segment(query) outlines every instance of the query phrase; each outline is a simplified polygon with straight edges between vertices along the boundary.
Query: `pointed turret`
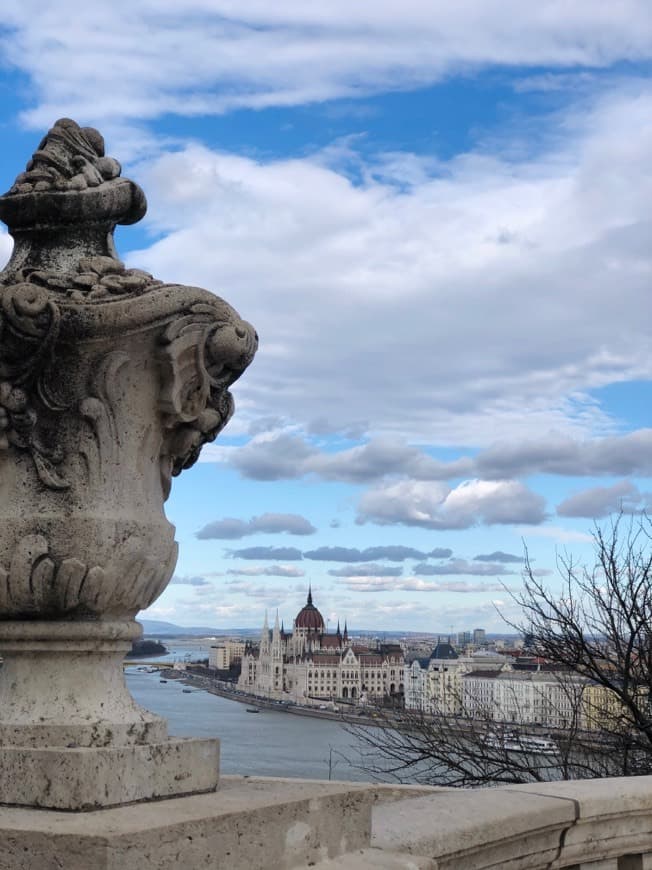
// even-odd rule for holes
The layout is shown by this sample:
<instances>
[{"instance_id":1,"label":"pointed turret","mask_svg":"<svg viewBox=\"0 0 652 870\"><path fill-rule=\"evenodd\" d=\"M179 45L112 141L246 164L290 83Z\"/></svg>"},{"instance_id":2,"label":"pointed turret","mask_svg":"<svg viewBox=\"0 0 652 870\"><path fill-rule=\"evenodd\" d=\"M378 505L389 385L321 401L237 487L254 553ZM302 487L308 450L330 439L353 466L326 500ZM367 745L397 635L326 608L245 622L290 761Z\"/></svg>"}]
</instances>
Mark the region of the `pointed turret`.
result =
<instances>
[{"instance_id":1,"label":"pointed turret","mask_svg":"<svg viewBox=\"0 0 652 870\"><path fill-rule=\"evenodd\" d=\"M266 609L265 614L263 627L261 632L260 645L260 650L261 654L268 652L269 648L270 640L269 635L268 614Z\"/></svg>"},{"instance_id":2,"label":"pointed turret","mask_svg":"<svg viewBox=\"0 0 652 870\"><path fill-rule=\"evenodd\" d=\"M281 638L278 611L277 609L272 635L271 650L271 658L277 665L274 669L274 688L277 689L281 688L280 671L278 664L282 661L283 655L283 647Z\"/></svg>"},{"instance_id":3,"label":"pointed turret","mask_svg":"<svg viewBox=\"0 0 652 870\"><path fill-rule=\"evenodd\" d=\"M273 646L280 645L280 628L278 611L277 609L276 613L274 626L272 636L272 642Z\"/></svg>"},{"instance_id":4,"label":"pointed turret","mask_svg":"<svg viewBox=\"0 0 652 870\"><path fill-rule=\"evenodd\" d=\"M307 604L308 606L312 606L313 604L311 586L311 582L309 582L309 589L307 599Z\"/></svg>"}]
</instances>

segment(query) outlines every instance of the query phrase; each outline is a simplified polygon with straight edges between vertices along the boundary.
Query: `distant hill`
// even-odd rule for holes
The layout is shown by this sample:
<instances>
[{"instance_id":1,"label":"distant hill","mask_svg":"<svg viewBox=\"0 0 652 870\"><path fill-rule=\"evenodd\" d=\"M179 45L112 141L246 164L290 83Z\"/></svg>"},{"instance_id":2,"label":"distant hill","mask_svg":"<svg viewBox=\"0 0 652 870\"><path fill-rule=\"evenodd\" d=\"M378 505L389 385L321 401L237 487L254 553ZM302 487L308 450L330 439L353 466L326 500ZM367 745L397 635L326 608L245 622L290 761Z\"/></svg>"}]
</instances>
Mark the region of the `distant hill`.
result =
<instances>
[{"instance_id":1,"label":"distant hill","mask_svg":"<svg viewBox=\"0 0 652 870\"><path fill-rule=\"evenodd\" d=\"M175 637L191 637L223 636L228 635L251 636L259 634L260 629L242 629L238 628L230 629L221 629L213 627L199 626L182 626L168 622L145 619L136 620L143 626L143 632L145 636L152 637L174 636Z\"/></svg>"},{"instance_id":2,"label":"distant hill","mask_svg":"<svg viewBox=\"0 0 652 870\"><path fill-rule=\"evenodd\" d=\"M172 623L161 621L145 619L139 619L144 635L148 637L198 637L225 636L256 637L260 636L260 628L221 628L201 626L182 626ZM403 638L430 636L434 639L440 637L445 637L446 633L434 632L430 635L424 632L406 631L382 631L371 629L357 630L350 632L358 637L375 638L388 641ZM519 636L515 634L495 634L487 633L487 640L501 639L514 640Z\"/></svg>"}]
</instances>

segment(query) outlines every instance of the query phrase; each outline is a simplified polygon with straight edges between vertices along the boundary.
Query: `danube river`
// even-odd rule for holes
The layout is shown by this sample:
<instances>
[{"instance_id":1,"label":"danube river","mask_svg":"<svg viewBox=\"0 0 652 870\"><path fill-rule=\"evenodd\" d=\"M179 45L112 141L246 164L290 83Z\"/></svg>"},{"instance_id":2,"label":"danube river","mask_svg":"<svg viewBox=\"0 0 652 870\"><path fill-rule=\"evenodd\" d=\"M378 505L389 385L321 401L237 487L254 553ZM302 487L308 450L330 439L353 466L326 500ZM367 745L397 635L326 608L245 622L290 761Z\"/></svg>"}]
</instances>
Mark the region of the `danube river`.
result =
<instances>
[{"instance_id":1,"label":"danube river","mask_svg":"<svg viewBox=\"0 0 652 870\"><path fill-rule=\"evenodd\" d=\"M355 766L360 763L360 751L354 738L336 721L298 716L283 712L262 709L256 714L248 713L245 705L195 689L188 693L183 693L185 686L177 679L162 683L158 674L126 668L127 684L138 703L168 719L170 734L177 736L214 736L221 740L221 772L227 774L256 775L329 779L329 765L331 778L358 781L370 780L370 776ZM170 643L170 659L179 658L172 650L177 648Z\"/></svg>"}]
</instances>

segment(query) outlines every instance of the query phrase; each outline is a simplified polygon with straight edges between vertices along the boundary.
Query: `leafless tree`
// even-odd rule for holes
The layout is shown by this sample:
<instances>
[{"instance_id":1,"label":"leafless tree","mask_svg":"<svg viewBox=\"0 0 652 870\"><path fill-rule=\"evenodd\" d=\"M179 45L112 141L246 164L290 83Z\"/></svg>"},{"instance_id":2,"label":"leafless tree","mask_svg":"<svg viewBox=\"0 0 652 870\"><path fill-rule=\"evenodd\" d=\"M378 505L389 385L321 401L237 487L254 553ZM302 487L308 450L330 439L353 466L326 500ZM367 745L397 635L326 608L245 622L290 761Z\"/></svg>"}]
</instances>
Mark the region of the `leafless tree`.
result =
<instances>
[{"instance_id":1,"label":"leafless tree","mask_svg":"<svg viewBox=\"0 0 652 870\"><path fill-rule=\"evenodd\" d=\"M596 695L591 713L606 741L618 755L621 772L627 774L649 772L652 768L652 723L650 691L652 680L652 523L646 515L630 518L620 514L607 528L596 527L594 531L594 565L577 564L570 555L558 556L558 568L562 580L561 589L550 589L534 574L527 553L522 590L513 597L523 613L523 620L515 627L527 636L535 653L551 661L563 663L568 670L605 691Z\"/></svg>"},{"instance_id":2,"label":"leafless tree","mask_svg":"<svg viewBox=\"0 0 652 870\"><path fill-rule=\"evenodd\" d=\"M345 727L357 737L360 750L359 766L372 777L424 783L469 786L652 773L652 719L650 693L652 678L652 524L647 516L631 518L620 516L606 528L594 530L594 565L582 565L566 554L557 557L561 583L549 587L532 568L527 552L521 590L510 593L522 612L521 621L507 623L526 638L532 654L556 665L564 708L563 727L535 726L524 712L505 723L503 713L495 704L478 707L468 716L469 699L430 700L426 709L395 711L377 707L363 725L350 716ZM543 750L532 737L545 735L556 748ZM561 719L548 710L547 721ZM467 711L466 715L451 715L451 710Z\"/></svg>"}]
</instances>

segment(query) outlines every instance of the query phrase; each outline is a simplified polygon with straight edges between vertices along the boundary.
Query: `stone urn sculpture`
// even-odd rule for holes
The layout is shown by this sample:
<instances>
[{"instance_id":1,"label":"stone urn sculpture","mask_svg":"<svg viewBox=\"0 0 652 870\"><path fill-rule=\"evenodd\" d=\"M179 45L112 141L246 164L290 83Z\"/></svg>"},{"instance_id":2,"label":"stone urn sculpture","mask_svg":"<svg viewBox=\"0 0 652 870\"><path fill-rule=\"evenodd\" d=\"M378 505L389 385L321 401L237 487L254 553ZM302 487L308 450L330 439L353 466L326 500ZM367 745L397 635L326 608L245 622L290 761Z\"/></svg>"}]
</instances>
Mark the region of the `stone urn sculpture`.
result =
<instances>
[{"instance_id":1,"label":"stone urn sculpture","mask_svg":"<svg viewBox=\"0 0 652 870\"><path fill-rule=\"evenodd\" d=\"M63 118L50 130L9 192L0 198L0 215L15 240L12 258L0 276L0 654L5 662L0 673L0 803L78 809L213 789L217 786L217 741L168 739L166 721L136 705L124 683L122 657L142 630L133 618L162 594L178 558L173 528L162 510L173 477L195 462L203 444L215 438L234 412L229 387L252 361L258 341L254 330L226 302L206 290L164 283L119 261L112 241L115 225L136 223L146 211L145 195L136 184L122 177L119 162L105 155L103 139L97 131Z\"/></svg>"}]
</instances>

